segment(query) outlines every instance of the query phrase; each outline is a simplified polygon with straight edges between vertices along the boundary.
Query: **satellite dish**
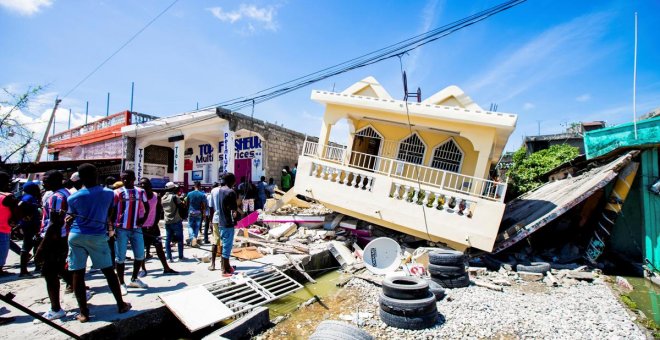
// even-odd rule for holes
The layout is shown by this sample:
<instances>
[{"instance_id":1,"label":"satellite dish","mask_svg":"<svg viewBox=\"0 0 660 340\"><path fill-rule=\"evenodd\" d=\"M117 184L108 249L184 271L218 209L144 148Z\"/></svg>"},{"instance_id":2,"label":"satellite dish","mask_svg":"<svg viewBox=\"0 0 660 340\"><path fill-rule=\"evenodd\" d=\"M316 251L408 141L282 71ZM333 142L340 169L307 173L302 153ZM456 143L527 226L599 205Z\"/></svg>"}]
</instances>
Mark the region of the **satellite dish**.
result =
<instances>
[{"instance_id":1,"label":"satellite dish","mask_svg":"<svg viewBox=\"0 0 660 340\"><path fill-rule=\"evenodd\" d=\"M363 260L367 269L372 273L380 275L390 273L398 269L401 263L401 248L397 242L390 238L385 237L381 237L375 239L368 243L363 252Z\"/></svg>"}]
</instances>

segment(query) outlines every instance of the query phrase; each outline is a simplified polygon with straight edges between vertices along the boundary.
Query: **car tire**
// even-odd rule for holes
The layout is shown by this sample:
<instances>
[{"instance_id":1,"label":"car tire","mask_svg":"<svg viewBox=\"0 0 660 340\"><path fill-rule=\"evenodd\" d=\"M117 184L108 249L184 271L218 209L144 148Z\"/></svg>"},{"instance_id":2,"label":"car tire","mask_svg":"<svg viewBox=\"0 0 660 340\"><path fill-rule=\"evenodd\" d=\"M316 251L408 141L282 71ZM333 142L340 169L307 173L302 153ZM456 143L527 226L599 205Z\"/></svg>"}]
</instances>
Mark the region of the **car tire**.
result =
<instances>
[{"instance_id":1,"label":"car tire","mask_svg":"<svg viewBox=\"0 0 660 340\"><path fill-rule=\"evenodd\" d=\"M539 273L544 274L549 271L550 271L550 264L545 262L531 262L530 265L526 265L518 264L516 267L516 271L523 272Z\"/></svg>"},{"instance_id":2,"label":"car tire","mask_svg":"<svg viewBox=\"0 0 660 340\"><path fill-rule=\"evenodd\" d=\"M428 265L428 270L430 274L448 274L461 275L465 273L465 268L463 265L457 266L437 265L432 263Z\"/></svg>"},{"instance_id":3,"label":"car tire","mask_svg":"<svg viewBox=\"0 0 660 340\"><path fill-rule=\"evenodd\" d=\"M434 281L430 279L426 281L429 283L429 291L433 293L436 297L436 301L439 301L443 299L446 295L445 290L441 285Z\"/></svg>"},{"instance_id":4,"label":"car tire","mask_svg":"<svg viewBox=\"0 0 660 340\"><path fill-rule=\"evenodd\" d=\"M396 314L389 313L381 309L379 312L380 319L386 324L391 327L400 328L400 329L419 330L424 329L432 327L437 323L438 319L438 315L437 311L428 314L417 316L412 317L395 315Z\"/></svg>"},{"instance_id":5,"label":"car tire","mask_svg":"<svg viewBox=\"0 0 660 340\"><path fill-rule=\"evenodd\" d=\"M446 277L432 276L432 280L441 285L442 287L450 289L468 287L470 283L469 276L466 274L456 277Z\"/></svg>"},{"instance_id":6,"label":"car tire","mask_svg":"<svg viewBox=\"0 0 660 340\"><path fill-rule=\"evenodd\" d=\"M397 299L410 300L419 299L425 297L428 292L428 283L424 280L420 278L412 276L398 276L396 277L385 278L382 283L382 290L383 294L391 298Z\"/></svg>"},{"instance_id":7,"label":"car tire","mask_svg":"<svg viewBox=\"0 0 660 340\"><path fill-rule=\"evenodd\" d=\"M314 333L310 339L334 339L336 334L343 336L341 339L364 340L372 340L375 338L365 331L354 325L344 322L332 320L327 320L320 323L317 327ZM317 335L319 337L312 338Z\"/></svg>"},{"instance_id":8,"label":"car tire","mask_svg":"<svg viewBox=\"0 0 660 340\"><path fill-rule=\"evenodd\" d=\"M455 266L464 265L466 258L465 254L461 252L452 250L436 250L428 254L430 263L436 265L444 265Z\"/></svg>"},{"instance_id":9,"label":"car tire","mask_svg":"<svg viewBox=\"0 0 660 340\"><path fill-rule=\"evenodd\" d=\"M380 296L379 301L379 305L382 310L395 315L404 316L416 316L428 314L434 311L437 311L435 294L427 290L427 294L423 299L409 300L395 299L382 294Z\"/></svg>"}]
</instances>

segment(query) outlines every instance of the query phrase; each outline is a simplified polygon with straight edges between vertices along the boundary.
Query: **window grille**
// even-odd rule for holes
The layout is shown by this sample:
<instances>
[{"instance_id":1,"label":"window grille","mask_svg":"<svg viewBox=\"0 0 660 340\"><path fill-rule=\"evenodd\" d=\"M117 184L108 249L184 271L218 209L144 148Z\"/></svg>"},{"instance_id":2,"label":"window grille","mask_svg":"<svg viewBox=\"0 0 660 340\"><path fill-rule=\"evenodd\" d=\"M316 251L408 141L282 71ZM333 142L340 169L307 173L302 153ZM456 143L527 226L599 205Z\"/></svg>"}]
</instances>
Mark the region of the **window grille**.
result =
<instances>
[{"instance_id":1,"label":"window grille","mask_svg":"<svg viewBox=\"0 0 660 340\"><path fill-rule=\"evenodd\" d=\"M454 172L460 172L462 162L463 158L463 153L457 145L453 139L449 139L434 150L431 167L443 170Z\"/></svg>"},{"instance_id":2,"label":"window grille","mask_svg":"<svg viewBox=\"0 0 660 340\"><path fill-rule=\"evenodd\" d=\"M406 162L416 164L422 164L426 147L419 136L415 133L400 142L398 154L396 159Z\"/></svg>"}]
</instances>

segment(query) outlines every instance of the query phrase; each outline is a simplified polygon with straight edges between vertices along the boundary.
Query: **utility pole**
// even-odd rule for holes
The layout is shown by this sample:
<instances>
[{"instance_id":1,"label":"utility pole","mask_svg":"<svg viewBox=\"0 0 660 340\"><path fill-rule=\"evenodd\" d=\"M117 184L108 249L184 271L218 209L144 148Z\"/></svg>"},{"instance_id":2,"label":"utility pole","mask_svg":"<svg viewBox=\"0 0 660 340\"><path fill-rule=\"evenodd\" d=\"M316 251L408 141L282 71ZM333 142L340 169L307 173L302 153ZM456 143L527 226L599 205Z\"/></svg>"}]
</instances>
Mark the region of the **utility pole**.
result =
<instances>
[{"instance_id":1,"label":"utility pole","mask_svg":"<svg viewBox=\"0 0 660 340\"><path fill-rule=\"evenodd\" d=\"M107 95L106 110L106 117L109 116L109 103L110 99L110 95L109 91Z\"/></svg>"},{"instance_id":2,"label":"utility pole","mask_svg":"<svg viewBox=\"0 0 660 340\"><path fill-rule=\"evenodd\" d=\"M85 119L85 126L88 122L88 115L89 103L87 100L86 104Z\"/></svg>"},{"instance_id":3,"label":"utility pole","mask_svg":"<svg viewBox=\"0 0 660 340\"><path fill-rule=\"evenodd\" d=\"M56 98L54 107L51 114L48 124L46 128L40 145L38 151L35 161L35 164L39 162L42 154L47 142L48 134L55 117L56 112L58 107L61 102L61 99L57 98ZM29 179L33 178L30 174Z\"/></svg>"},{"instance_id":4,"label":"utility pole","mask_svg":"<svg viewBox=\"0 0 660 340\"><path fill-rule=\"evenodd\" d=\"M71 128L71 123L72 109L69 109L69 113L68 126L67 130L70 130Z\"/></svg>"},{"instance_id":5,"label":"utility pole","mask_svg":"<svg viewBox=\"0 0 660 340\"><path fill-rule=\"evenodd\" d=\"M134 82L132 82L131 85L131 92L130 107L130 111L132 114L133 110L134 93Z\"/></svg>"}]
</instances>

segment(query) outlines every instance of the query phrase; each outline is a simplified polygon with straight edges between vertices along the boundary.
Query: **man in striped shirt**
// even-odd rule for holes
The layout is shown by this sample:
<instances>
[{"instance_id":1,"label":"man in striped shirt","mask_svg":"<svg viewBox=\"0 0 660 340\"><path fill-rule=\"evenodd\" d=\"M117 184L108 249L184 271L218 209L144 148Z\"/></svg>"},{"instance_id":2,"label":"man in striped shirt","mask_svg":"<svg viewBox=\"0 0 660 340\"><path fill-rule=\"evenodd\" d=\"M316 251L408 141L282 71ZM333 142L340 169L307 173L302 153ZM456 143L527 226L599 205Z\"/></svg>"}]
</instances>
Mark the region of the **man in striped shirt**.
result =
<instances>
[{"instance_id":1,"label":"man in striped shirt","mask_svg":"<svg viewBox=\"0 0 660 340\"><path fill-rule=\"evenodd\" d=\"M65 214L68 209L67 199L70 195L69 191L63 186L63 174L56 170L50 170L43 176L43 184L45 189L53 192L44 203L42 213L42 223L40 232L42 240L35 252L35 263L43 263L41 275L45 278L51 309L42 316L49 320L58 319L66 315L60 304L60 287L59 276L65 279L66 283L71 284L71 276L66 267L68 248L67 240L68 236L68 231L65 225Z\"/></svg>"},{"instance_id":2,"label":"man in striped shirt","mask_svg":"<svg viewBox=\"0 0 660 340\"><path fill-rule=\"evenodd\" d=\"M128 287L137 288L145 288L149 287L138 278L138 274L144 260L144 242L142 228L145 219L149 214L150 206L145 204L148 200L143 190L134 186L135 178L135 173L131 170L124 170L121 175L121 179L124 185L123 187L115 190L115 220L116 234L117 238L115 243L116 263L117 274L120 282L123 296L127 294L127 286L124 281L125 262L128 242L130 241L134 259L133 272Z\"/></svg>"}]
</instances>

